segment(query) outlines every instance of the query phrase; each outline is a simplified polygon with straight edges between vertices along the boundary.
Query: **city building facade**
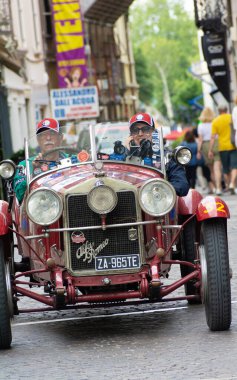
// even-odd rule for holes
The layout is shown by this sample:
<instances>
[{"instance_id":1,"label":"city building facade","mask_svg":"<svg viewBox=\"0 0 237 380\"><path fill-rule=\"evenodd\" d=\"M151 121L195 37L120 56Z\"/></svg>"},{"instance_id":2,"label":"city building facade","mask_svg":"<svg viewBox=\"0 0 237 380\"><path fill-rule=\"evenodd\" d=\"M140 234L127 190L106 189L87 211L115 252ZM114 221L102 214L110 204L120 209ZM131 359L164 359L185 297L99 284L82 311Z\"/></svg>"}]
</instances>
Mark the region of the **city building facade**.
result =
<instances>
[{"instance_id":1,"label":"city building facade","mask_svg":"<svg viewBox=\"0 0 237 380\"><path fill-rule=\"evenodd\" d=\"M0 140L0 159L4 158L23 148L25 139L34 133L36 123L44 117L51 116L50 91L59 87L56 67L57 63L56 55L55 34L52 17L52 4L58 2L54 0L0 0ZM128 26L128 10L133 0L118 1L108 2L104 0L77 0L81 9L84 31L84 43L88 80L87 85L97 86L99 97L99 115L96 121L111 121L126 120L136 111L138 105L138 87L135 74L135 68ZM82 120L68 120L68 122L74 122L78 123Z\"/></svg>"}]
</instances>

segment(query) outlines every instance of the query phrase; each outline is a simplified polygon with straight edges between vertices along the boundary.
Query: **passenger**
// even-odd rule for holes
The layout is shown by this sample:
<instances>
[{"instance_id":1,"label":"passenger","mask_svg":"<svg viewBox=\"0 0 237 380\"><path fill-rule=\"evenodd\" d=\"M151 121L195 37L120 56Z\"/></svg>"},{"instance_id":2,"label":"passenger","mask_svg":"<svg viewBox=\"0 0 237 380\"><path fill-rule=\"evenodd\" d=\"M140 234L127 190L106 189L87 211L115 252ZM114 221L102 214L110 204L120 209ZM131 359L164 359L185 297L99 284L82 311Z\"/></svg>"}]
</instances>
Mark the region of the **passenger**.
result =
<instances>
[{"instance_id":1,"label":"passenger","mask_svg":"<svg viewBox=\"0 0 237 380\"><path fill-rule=\"evenodd\" d=\"M138 113L131 117L129 122L130 136L127 141L127 148L130 150L132 144L140 146L141 141L145 139L151 141L152 139L152 134L155 129L155 124L153 118L150 114L146 113ZM190 187L187 178L185 170L182 165L177 164L172 158L166 165L166 172L168 181L172 184L175 189L178 196L183 196L187 195Z\"/></svg>"},{"instance_id":2,"label":"passenger","mask_svg":"<svg viewBox=\"0 0 237 380\"><path fill-rule=\"evenodd\" d=\"M42 162L38 161L43 159L47 161L57 161L61 158L65 158L66 156L61 157L58 150L51 152L50 151L62 145L63 135L60 131L59 123L56 119L50 118L46 118L39 122L36 128L36 132L37 140L39 145L40 151L37 156L31 157L29 159L29 165L31 174L35 173L35 175L40 173L43 169ZM25 171L23 168L19 168L17 171L13 180L13 187L17 198L20 204L22 201L27 187ZM26 167L26 161L24 160L17 165L21 166ZM43 167L47 170L47 166Z\"/></svg>"}]
</instances>

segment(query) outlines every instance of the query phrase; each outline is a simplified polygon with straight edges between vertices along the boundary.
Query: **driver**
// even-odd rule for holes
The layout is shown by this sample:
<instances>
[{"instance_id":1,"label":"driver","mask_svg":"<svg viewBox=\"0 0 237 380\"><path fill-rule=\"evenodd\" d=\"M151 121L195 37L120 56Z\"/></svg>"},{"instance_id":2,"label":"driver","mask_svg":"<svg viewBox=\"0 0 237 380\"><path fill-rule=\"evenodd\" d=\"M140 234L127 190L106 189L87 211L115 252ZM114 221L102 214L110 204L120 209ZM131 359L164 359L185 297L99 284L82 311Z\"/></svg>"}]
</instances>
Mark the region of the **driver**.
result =
<instances>
[{"instance_id":1,"label":"driver","mask_svg":"<svg viewBox=\"0 0 237 380\"><path fill-rule=\"evenodd\" d=\"M152 141L152 134L155 129L155 125L153 117L147 113L137 113L130 118L129 124L130 132L130 136L127 141L127 147L129 150L132 145L140 146L141 140L147 140ZM182 165L177 164L172 158L166 165L166 172L168 181L172 184L178 196L183 196L187 195L190 187L187 179L185 170Z\"/></svg>"},{"instance_id":2,"label":"driver","mask_svg":"<svg viewBox=\"0 0 237 380\"><path fill-rule=\"evenodd\" d=\"M31 157L29 159L30 173L35 175L45 170L46 172L48 169L48 163L53 162L57 162L61 158L65 158L66 156L61 157L62 153L54 149L62 145L63 135L60 131L59 123L56 119L50 118L45 118L39 122L36 128L36 134L40 152L39 152L37 156ZM20 204L25 194L26 188L26 177L23 168L17 170L13 181L13 185L15 193ZM26 161L24 160L17 165L21 166L26 167ZM39 160L45 160L45 164Z\"/></svg>"}]
</instances>

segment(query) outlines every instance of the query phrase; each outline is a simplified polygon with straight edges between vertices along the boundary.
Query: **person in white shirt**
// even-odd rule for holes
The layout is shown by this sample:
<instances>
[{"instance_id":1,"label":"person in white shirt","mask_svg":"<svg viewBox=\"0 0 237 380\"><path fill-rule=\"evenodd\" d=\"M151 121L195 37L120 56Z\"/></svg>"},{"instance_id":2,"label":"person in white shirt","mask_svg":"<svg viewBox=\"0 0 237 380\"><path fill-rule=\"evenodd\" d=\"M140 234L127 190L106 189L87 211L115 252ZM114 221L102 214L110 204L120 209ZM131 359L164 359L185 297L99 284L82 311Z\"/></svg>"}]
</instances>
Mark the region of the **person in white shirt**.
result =
<instances>
[{"instance_id":1,"label":"person in white shirt","mask_svg":"<svg viewBox=\"0 0 237 380\"><path fill-rule=\"evenodd\" d=\"M221 195L222 191L221 181L222 177L222 169L220 157L218 149L218 139L216 139L213 149L214 154L212 159L208 158L208 154L210 143L212 127L212 121L215 117L214 113L209 107L205 107L202 111L199 118L200 122L198 126L198 149L197 158L200 159L202 153L205 160L206 165L208 166L211 172L211 178L214 185L216 189L216 195Z\"/></svg>"}]
</instances>

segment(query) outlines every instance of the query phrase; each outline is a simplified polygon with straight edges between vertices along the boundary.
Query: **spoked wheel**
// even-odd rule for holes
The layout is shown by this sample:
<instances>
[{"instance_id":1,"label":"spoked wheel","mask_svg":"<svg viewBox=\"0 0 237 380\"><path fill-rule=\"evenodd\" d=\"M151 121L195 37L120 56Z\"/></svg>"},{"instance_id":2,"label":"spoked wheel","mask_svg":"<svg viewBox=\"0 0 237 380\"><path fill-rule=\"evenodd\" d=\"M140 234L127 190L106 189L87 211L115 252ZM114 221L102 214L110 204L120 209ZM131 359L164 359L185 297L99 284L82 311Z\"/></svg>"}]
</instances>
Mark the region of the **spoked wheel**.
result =
<instances>
[{"instance_id":1,"label":"spoked wheel","mask_svg":"<svg viewBox=\"0 0 237 380\"><path fill-rule=\"evenodd\" d=\"M196 251L194 242L196 241L196 218L194 218L190 220L190 221L184 228L183 232L181 236L181 242L182 260L194 263L194 262L196 255ZM195 287L194 282L194 280L190 281L184 285L186 295L199 295L199 288ZM194 269L191 268L186 266L181 265L180 268L182 278L191 273ZM200 299L192 300L188 300L189 305L190 304L200 304L201 302L201 297ZM186 220L185 219L181 221L182 223Z\"/></svg>"},{"instance_id":2,"label":"spoked wheel","mask_svg":"<svg viewBox=\"0 0 237 380\"><path fill-rule=\"evenodd\" d=\"M0 349L5 349L10 347L12 341L11 324L11 318L13 315L13 306L12 299L11 286L10 273L9 264L5 262L3 244L2 240L0 240Z\"/></svg>"},{"instance_id":3,"label":"spoked wheel","mask_svg":"<svg viewBox=\"0 0 237 380\"><path fill-rule=\"evenodd\" d=\"M225 220L219 219L213 219L211 220L207 220L202 223L201 233L200 256L202 279L201 291L202 301L205 306L207 324L212 331L220 331L229 329L231 322L231 297L230 274L229 266L228 245L225 224Z\"/></svg>"}]
</instances>

